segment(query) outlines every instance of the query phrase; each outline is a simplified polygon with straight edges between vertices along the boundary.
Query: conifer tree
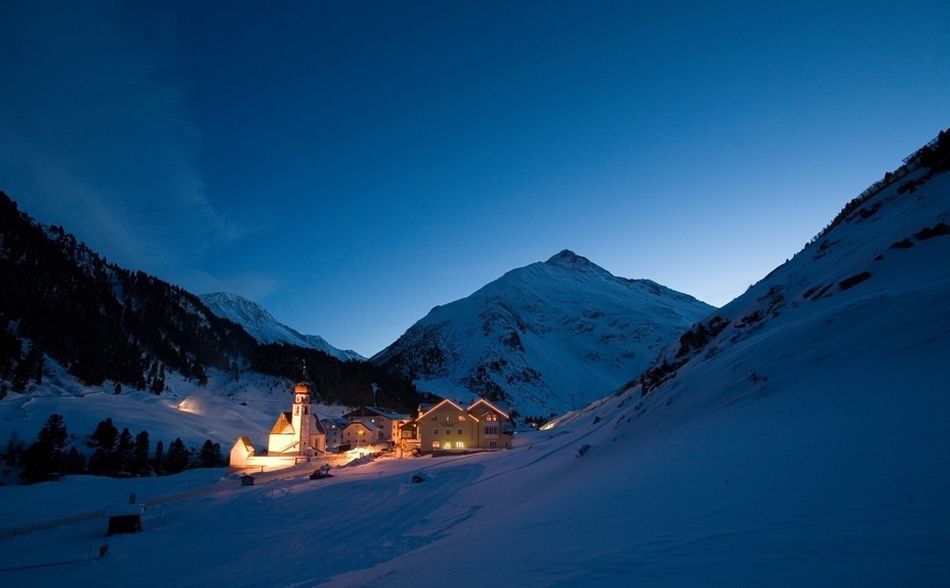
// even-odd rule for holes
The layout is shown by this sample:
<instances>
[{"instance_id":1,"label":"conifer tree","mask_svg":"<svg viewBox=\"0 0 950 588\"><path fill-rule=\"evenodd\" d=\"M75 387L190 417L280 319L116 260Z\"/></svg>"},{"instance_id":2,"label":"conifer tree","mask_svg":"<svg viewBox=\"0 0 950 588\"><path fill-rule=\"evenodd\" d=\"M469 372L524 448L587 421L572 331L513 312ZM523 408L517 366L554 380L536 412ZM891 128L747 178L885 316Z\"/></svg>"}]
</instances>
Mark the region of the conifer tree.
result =
<instances>
[{"instance_id":1,"label":"conifer tree","mask_svg":"<svg viewBox=\"0 0 950 588\"><path fill-rule=\"evenodd\" d=\"M156 444L155 451L152 463L153 468L158 475L162 475L165 471L165 466L166 458L164 450L164 443L160 439Z\"/></svg>"},{"instance_id":2,"label":"conifer tree","mask_svg":"<svg viewBox=\"0 0 950 588\"><path fill-rule=\"evenodd\" d=\"M150 471L149 464L149 436L148 432L143 430L136 435L134 446L134 463L133 467L136 473L140 475L149 475Z\"/></svg>"},{"instance_id":3,"label":"conifer tree","mask_svg":"<svg viewBox=\"0 0 950 588\"><path fill-rule=\"evenodd\" d=\"M190 455L184 445L180 438L177 438L170 444L166 461L166 471L173 474L180 472L188 467L190 460Z\"/></svg>"},{"instance_id":4,"label":"conifer tree","mask_svg":"<svg viewBox=\"0 0 950 588\"><path fill-rule=\"evenodd\" d=\"M61 452L65 446L68 435L63 416L55 413L50 415L38 435L38 442L42 443L49 447L52 451Z\"/></svg>"},{"instance_id":5,"label":"conifer tree","mask_svg":"<svg viewBox=\"0 0 950 588\"><path fill-rule=\"evenodd\" d=\"M117 455L117 470L124 472L129 472L132 470L134 461L134 444L132 435L128 428L124 428L118 438L116 451Z\"/></svg>"},{"instance_id":6,"label":"conifer tree","mask_svg":"<svg viewBox=\"0 0 950 588\"><path fill-rule=\"evenodd\" d=\"M118 435L118 429L114 426L111 418L107 418L99 422L95 430L89 438L86 445L91 448L100 448L107 452L111 452L114 448Z\"/></svg>"},{"instance_id":7,"label":"conifer tree","mask_svg":"<svg viewBox=\"0 0 950 588\"><path fill-rule=\"evenodd\" d=\"M200 467L207 468L215 467L222 463L223 459L221 455L220 445L218 443L214 443L209 439L204 442L199 455L199 459Z\"/></svg>"},{"instance_id":8,"label":"conifer tree","mask_svg":"<svg viewBox=\"0 0 950 588\"><path fill-rule=\"evenodd\" d=\"M45 480L52 472L61 472L63 464L63 449L68 436L63 417L58 414L51 414L37 436L37 440L24 451L21 457L21 479L28 484Z\"/></svg>"}]
</instances>

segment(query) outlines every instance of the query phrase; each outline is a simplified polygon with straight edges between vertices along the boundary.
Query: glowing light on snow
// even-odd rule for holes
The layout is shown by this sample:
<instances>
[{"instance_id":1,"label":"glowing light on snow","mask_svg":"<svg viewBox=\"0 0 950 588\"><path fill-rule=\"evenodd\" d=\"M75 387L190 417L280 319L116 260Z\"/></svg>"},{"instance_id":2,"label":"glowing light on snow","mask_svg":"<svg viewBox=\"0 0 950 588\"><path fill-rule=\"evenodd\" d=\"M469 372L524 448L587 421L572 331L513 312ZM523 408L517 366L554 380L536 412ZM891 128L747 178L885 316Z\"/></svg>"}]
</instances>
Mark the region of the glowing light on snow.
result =
<instances>
[{"instance_id":1,"label":"glowing light on snow","mask_svg":"<svg viewBox=\"0 0 950 588\"><path fill-rule=\"evenodd\" d=\"M177 406L178 410L199 415L204 412L197 397L193 396L189 396L180 402Z\"/></svg>"}]
</instances>

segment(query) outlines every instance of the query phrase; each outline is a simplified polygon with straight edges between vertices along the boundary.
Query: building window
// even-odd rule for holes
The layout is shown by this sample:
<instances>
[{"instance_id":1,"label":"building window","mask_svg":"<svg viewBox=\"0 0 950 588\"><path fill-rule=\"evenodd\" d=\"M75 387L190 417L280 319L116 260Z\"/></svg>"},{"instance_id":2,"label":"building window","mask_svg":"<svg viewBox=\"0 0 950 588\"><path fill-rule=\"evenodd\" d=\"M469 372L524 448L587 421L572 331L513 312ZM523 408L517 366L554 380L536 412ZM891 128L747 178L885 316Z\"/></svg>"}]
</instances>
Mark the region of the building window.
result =
<instances>
[{"instance_id":1,"label":"building window","mask_svg":"<svg viewBox=\"0 0 950 588\"><path fill-rule=\"evenodd\" d=\"M458 429L458 435L463 435L463 429L459 428L461 429Z\"/></svg>"},{"instance_id":2,"label":"building window","mask_svg":"<svg viewBox=\"0 0 950 588\"><path fill-rule=\"evenodd\" d=\"M446 429L445 432L446 435L450 435L451 434L451 430L450 429Z\"/></svg>"},{"instance_id":3,"label":"building window","mask_svg":"<svg viewBox=\"0 0 950 588\"><path fill-rule=\"evenodd\" d=\"M464 446L463 442L459 441L457 441L456 444L456 448L460 449L464 448Z\"/></svg>"},{"instance_id":4,"label":"building window","mask_svg":"<svg viewBox=\"0 0 950 588\"><path fill-rule=\"evenodd\" d=\"M458 418L459 421L463 421L465 420L465 416L463 415L459 415Z\"/></svg>"},{"instance_id":5,"label":"building window","mask_svg":"<svg viewBox=\"0 0 950 588\"><path fill-rule=\"evenodd\" d=\"M432 443L432 447L433 449L437 449L440 448L440 442L438 441L433 441Z\"/></svg>"},{"instance_id":6,"label":"building window","mask_svg":"<svg viewBox=\"0 0 950 588\"><path fill-rule=\"evenodd\" d=\"M434 429L433 430L433 435L438 435L440 429L436 428Z\"/></svg>"},{"instance_id":7,"label":"building window","mask_svg":"<svg viewBox=\"0 0 950 588\"><path fill-rule=\"evenodd\" d=\"M497 448L497 442L493 440L489 442L489 448Z\"/></svg>"},{"instance_id":8,"label":"building window","mask_svg":"<svg viewBox=\"0 0 950 588\"><path fill-rule=\"evenodd\" d=\"M438 421L437 416L434 416L429 420L434 421Z\"/></svg>"}]
</instances>

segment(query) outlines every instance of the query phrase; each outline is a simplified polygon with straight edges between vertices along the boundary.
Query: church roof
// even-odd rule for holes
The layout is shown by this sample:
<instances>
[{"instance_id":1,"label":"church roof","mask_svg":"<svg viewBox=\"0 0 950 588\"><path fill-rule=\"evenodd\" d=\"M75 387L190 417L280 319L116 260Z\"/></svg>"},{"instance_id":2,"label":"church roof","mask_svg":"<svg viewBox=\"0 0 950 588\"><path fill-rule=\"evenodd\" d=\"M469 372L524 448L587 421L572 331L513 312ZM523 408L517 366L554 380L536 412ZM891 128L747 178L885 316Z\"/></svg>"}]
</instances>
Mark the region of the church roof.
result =
<instances>
[{"instance_id":1,"label":"church roof","mask_svg":"<svg viewBox=\"0 0 950 588\"><path fill-rule=\"evenodd\" d=\"M312 421L312 433L322 434L326 435L326 431L322 425L319 418L318 419L315 415L311 415Z\"/></svg>"},{"instance_id":2,"label":"church roof","mask_svg":"<svg viewBox=\"0 0 950 588\"><path fill-rule=\"evenodd\" d=\"M295 431L291 423L292 416L290 412L281 412L270 432L270 434L294 434Z\"/></svg>"},{"instance_id":3,"label":"church roof","mask_svg":"<svg viewBox=\"0 0 950 588\"><path fill-rule=\"evenodd\" d=\"M245 435L240 435L237 439L234 446L243 445L244 449L252 450L254 449L253 445L249 437Z\"/></svg>"}]
</instances>

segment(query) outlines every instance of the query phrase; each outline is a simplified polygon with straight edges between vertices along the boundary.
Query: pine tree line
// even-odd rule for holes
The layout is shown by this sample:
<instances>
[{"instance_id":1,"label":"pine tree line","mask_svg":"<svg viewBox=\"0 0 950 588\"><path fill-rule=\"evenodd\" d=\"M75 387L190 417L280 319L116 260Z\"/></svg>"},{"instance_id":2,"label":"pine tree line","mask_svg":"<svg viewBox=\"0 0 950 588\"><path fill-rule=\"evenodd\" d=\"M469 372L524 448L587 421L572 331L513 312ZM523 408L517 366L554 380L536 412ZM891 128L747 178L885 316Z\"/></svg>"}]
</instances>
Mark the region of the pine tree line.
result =
<instances>
[{"instance_id":1,"label":"pine tree line","mask_svg":"<svg viewBox=\"0 0 950 588\"><path fill-rule=\"evenodd\" d=\"M0 461L9 470L18 470L21 481L27 484L54 479L60 474L85 474L118 477L128 477L176 474L186 469L220 467L227 465L219 444L207 439L200 449L187 448L181 439L177 438L170 443L167 450L160 439L151 452L149 432L143 430L134 436L127 427L119 431L110 417L100 421L94 431L85 438L84 450L79 450L75 437L69 435L63 416L52 413L41 429L35 441L26 448L14 431L0 454Z\"/></svg>"}]
</instances>

